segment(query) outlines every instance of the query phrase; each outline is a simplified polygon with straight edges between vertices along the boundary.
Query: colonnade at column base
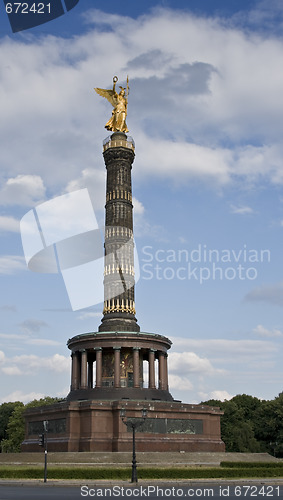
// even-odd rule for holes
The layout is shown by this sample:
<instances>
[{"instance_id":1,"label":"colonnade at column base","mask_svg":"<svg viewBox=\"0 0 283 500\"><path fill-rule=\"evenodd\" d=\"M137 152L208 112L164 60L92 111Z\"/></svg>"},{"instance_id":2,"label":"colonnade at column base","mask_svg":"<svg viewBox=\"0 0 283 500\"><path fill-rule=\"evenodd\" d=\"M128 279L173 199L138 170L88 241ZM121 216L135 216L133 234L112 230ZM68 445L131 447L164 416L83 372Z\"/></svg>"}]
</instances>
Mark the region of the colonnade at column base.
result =
<instances>
[{"instance_id":1,"label":"colonnade at column base","mask_svg":"<svg viewBox=\"0 0 283 500\"><path fill-rule=\"evenodd\" d=\"M53 452L124 452L132 450L132 435L123 422L120 414L121 409L125 410L126 418L135 419L140 419L144 407L147 411L147 416L142 427L136 431L136 451L141 452L145 451L164 452L225 452L225 444L221 441L220 426L220 418L223 413L217 408L204 405L192 405L174 401L169 401L88 400L84 401L66 401L48 406L31 408L25 412L26 428L25 440L22 444L22 452L43 452L38 443L38 435L44 420L48 420L49 424L48 443L48 451Z\"/></svg>"},{"instance_id":2,"label":"colonnade at column base","mask_svg":"<svg viewBox=\"0 0 283 500\"><path fill-rule=\"evenodd\" d=\"M69 339L67 344L71 352L72 361L71 376L71 389L67 400L108 399L140 399L172 401L173 399L169 392L168 381L167 351L171 346L171 341L162 335L145 332L127 331L100 331L81 334Z\"/></svg>"}]
</instances>

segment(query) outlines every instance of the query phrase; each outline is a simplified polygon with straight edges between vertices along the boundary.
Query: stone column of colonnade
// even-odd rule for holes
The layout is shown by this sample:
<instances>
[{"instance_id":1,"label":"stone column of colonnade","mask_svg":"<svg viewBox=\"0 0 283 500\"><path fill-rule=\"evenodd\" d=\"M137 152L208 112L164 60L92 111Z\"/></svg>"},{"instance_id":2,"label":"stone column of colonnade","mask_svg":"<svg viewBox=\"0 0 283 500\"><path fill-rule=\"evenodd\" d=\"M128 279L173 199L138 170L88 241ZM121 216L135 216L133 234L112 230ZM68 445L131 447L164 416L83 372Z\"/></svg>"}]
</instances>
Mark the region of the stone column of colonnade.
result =
<instances>
[{"instance_id":1,"label":"stone column of colonnade","mask_svg":"<svg viewBox=\"0 0 283 500\"><path fill-rule=\"evenodd\" d=\"M120 386L120 357L121 347L114 347L114 386L115 388L119 388Z\"/></svg>"},{"instance_id":2,"label":"stone column of colonnade","mask_svg":"<svg viewBox=\"0 0 283 500\"><path fill-rule=\"evenodd\" d=\"M101 388L102 386L102 348L97 348L96 351L96 386L97 388Z\"/></svg>"},{"instance_id":3,"label":"stone column of colonnade","mask_svg":"<svg viewBox=\"0 0 283 500\"><path fill-rule=\"evenodd\" d=\"M81 351L81 387L82 389L86 389L87 387L87 352L85 349Z\"/></svg>"},{"instance_id":4,"label":"stone column of colonnade","mask_svg":"<svg viewBox=\"0 0 283 500\"><path fill-rule=\"evenodd\" d=\"M139 376L139 354L140 348L136 347L134 347L133 350L133 384L134 388L136 388L140 387Z\"/></svg>"},{"instance_id":5,"label":"stone column of colonnade","mask_svg":"<svg viewBox=\"0 0 283 500\"><path fill-rule=\"evenodd\" d=\"M71 385L71 390L75 390L79 389L80 378L79 375L79 361L78 357L79 353L77 352L72 352L71 356L72 362L72 366Z\"/></svg>"},{"instance_id":6,"label":"stone column of colonnade","mask_svg":"<svg viewBox=\"0 0 283 500\"><path fill-rule=\"evenodd\" d=\"M93 359L89 359L91 360L88 360L88 388L93 388Z\"/></svg>"},{"instance_id":7,"label":"stone column of colonnade","mask_svg":"<svg viewBox=\"0 0 283 500\"><path fill-rule=\"evenodd\" d=\"M156 388L155 377L155 353L156 351L152 349L150 349L149 352L149 388L154 389Z\"/></svg>"},{"instance_id":8,"label":"stone column of colonnade","mask_svg":"<svg viewBox=\"0 0 283 500\"><path fill-rule=\"evenodd\" d=\"M158 358L159 376L159 389L164 390L165 390L165 356L163 352L160 352Z\"/></svg>"},{"instance_id":9,"label":"stone column of colonnade","mask_svg":"<svg viewBox=\"0 0 283 500\"><path fill-rule=\"evenodd\" d=\"M71 390L93 388L93 359L88 359L88 351L84 349L83 350L72 352L71 357L72 361L71 374ZM168 378L167 353L153 349L148 349L148 371L149 377L148 389L156 389L155 372L155 360L157 353L158 367L158 388L161 390L168 390ZM121 388L121 368L120 364L121 358L121 347L113 347L114 351L114 388ZM140 363L140 347L133 347L133 384L134 388L140 388L140 383L139 371ZM103 348L95 348L96 358L96 379L95 388L102 388L102 370Z\"/></svg>"}]
</instances>

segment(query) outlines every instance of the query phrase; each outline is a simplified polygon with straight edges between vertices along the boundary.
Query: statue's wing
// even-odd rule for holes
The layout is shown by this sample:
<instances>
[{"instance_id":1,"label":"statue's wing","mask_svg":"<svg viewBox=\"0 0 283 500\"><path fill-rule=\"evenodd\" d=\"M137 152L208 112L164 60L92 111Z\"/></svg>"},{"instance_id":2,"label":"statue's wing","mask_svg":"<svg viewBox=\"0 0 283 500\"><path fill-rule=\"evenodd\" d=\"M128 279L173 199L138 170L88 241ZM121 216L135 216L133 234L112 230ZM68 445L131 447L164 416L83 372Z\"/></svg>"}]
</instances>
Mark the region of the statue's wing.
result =
<instances>
[{"instance_id":1,"label":"statue's wing","mask_svg":"<svg viewBox=\"0 0 283 500\"><path fill-rule=\"evenodd\" d=\"M105 98L111 103L114 108L116 104L114 97L115 95L115 92L112 90L97 88L93 89L101 96Z\"/></svg>"}]
</instances>

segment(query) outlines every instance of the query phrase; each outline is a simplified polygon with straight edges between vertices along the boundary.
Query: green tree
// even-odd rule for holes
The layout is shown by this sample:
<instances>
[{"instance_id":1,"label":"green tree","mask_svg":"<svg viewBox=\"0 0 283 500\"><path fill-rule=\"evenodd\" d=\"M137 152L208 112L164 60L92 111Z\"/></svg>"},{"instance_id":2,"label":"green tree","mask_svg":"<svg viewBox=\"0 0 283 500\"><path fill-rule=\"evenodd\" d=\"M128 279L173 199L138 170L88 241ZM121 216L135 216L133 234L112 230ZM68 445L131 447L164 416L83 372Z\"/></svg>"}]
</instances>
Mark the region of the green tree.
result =
<instances>
[{"instance_id":1,"label":"green tree","mask_svg":"<svg viewBox=\"0 0 283 500\"><path fill-rule=\"evenodd\" d=\"M62 400L58 398L47 397L39 400L35 400L25 405L20 402L15 403L16 405L9 419L7 427L7 438L1 441L2 452L16 453L21 451L21 443L23 442L25 435L25 428L24 411L29 408L43 406L53 404Z\"/></svg>"},{"instance_id":2,"label":"green tree","mask_svg":"<svg viewBox=\"0 0 283 500\"><path fill-rule=\"evenodd\" d=\"M9 402L7 403L3 403L0 407L0 445L2 440L7 438L7 428L9 419L18 402Z\"/></svg>"},{"instance_id":3,"label":"green tree","mask_svg":"<svg viewBox=\"0 0 283 500\"><path fill-rule=\"evenodd\" d=\"M218 406L224 411L224 415L221 418L221 437L225 444L226 450L228 452L260 452L260 445L255 437L254 430L254 422L255 414L261 402L256 398L244 394L242 395L238 395L228 401L210 400L204 403L213 406Z\"/></svg>"},{"instance_id":4,"label":"green tree","mask_svg":"<svg viewBox=\"0 0 283 500\"><path fill-rule=\"evenodd\" d=\"M7 435L8 435L7 439L2 440L1 446L3 452L19 452L21 443L24 438L24 418L23 420L24 403L18 402L13 411L9 419L7 430Z\"/></svg>"},{"instance_id":5,"label":"green tree","mask_svg":"<svg viewBox=\"0 0 283 500\"><path fill-rule=\"evenodd\" d=\"M262 401L261 404L256 413L255 430L255 435L260 444L262 451L266 451L278 457L283 457L283 394L281 394L272 401Z\"/></svg>"},{"instance_id":6,"label":"green tree","mask_svg":"<svg viewBox=\"0 0 283 500\"><path fill-rule=\"evenodd\" d=\"M243 417L253 422L255 418L255 414L261 404L261 401L257 398L249 395L243 394L241 395L236 395L236 396L232 398L232 401L237 404L238 408L241 408L243 412Z\"/></svg>"}]
</instances>

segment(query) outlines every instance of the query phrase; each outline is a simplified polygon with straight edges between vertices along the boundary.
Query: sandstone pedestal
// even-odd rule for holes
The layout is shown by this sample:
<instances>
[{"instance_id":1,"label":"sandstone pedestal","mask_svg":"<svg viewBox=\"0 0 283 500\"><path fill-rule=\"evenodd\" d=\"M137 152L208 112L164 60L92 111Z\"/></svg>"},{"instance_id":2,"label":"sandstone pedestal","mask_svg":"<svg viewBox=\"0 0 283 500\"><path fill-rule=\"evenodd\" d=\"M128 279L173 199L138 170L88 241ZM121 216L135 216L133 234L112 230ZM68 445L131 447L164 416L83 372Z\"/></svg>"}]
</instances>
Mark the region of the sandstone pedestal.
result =
<instances>
[{"instance_id":1,"label":"sandstone pedestal","mask_svg":"<svg viewBox=\"0 0 283 500\"><path fill-rule=\"evenodd\" d=\"M114 401L97 400L93 401L85 400L59 403L48 407L30 409L26 414L26 438L22 445L22 451L29 452L39 451L38 436L42 428L42 420L49 420L48 447L49 451L90 452L123 452L132 450L132 435L123 423L119 413L123 407L126 411L128 418L140 418L142 409L147 408L147 417L144 423L136 432L136 451L177 452L183 451L190 452L198 451L215 452L226 451L220 436L220 417L221 413L218 408L196 405L183 404L179 402L143 401L128 401L124 400Z\"/></svg>"}]
</instances>

